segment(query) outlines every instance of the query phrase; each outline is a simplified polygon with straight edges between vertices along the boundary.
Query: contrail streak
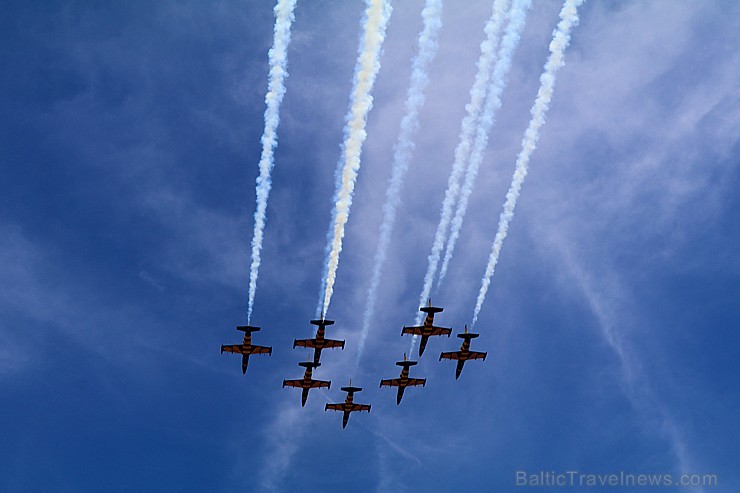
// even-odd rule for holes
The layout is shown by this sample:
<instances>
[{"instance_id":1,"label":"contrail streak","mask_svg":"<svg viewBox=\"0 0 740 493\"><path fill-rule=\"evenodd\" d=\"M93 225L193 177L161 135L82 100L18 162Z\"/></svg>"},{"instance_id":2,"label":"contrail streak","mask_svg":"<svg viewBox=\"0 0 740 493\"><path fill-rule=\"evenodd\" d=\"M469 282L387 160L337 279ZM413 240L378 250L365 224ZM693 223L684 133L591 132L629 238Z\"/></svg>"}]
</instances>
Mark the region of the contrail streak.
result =
<instances>
[{"instance_id":1,"label":"contrail streak","mask_svg":"<svg viewBox=\"0 0 740 493\"><path fill-rule=\"evenodd\" d=\"M481 53L477 62L478 70L472 87L470 91L470 100L466 107L466 115L462 121L458 144L455 150L454 160L440 214L440 218L435 235L431 253L428 258L428 266L420 299L419 306L424 305L429 296L436 271L439 263L441 251L443 247L452 213L452 209L460 189L460 181L465 162L468 157L476 126L486 94L486 90L499 42L499 37L509 4L509 0L494 0L492 13L484 28L486 38L481 45ZM417 315L415 325L419 325L423 315L420 311ZM418 336L413 336L411 344L412 351Z\"/></svg>"},{"instance_id":2,"label":"contrail streak","mask_svg":"<svg viewBox=\"0 0 740 493\"><path fill-rule=\"evenodd\" d=\"M271 172L274 165L274 150L277 145L277 130L279 123L279 110L285 91L284 81L287 76L287 51L291 36L291 26L294 19L294 11L297 0L278 0L277 4L274 9L276 20L274 28L274 38L273 45L268 54L269 60L269 66L268 91L265 98L267 107L264 114L265 126L261 139L262 149L259 165L260 173L257 179L255 220L252 244L247 322L249 324L253 308L257 283L258 273L261 261L261 252L266 220L266 211L268 199L272 184L271 179Z\"/></svg>"},{"instance_id":3,"label":"contrail streak","mask_svg":"<svg viewBox=\"0 0 740 493\"><path fill-rule=\"evenodd\" d=\"M363 32L360 44L350 100L350 108L347 115L342 150L340 178L334 200L335 208L332 214L332 225L330 231L331 242L326 261L323 300L322 313L327 313L333 292L345 228L349 216L355 184L360 165L362 146L366 137L365 128L368 114L372 106L373 100L371 93L380 65L379 58L387 26L392 10L389 0L366 0L367 7L363 19Z\"/></svg>"},{"instance_id":4,"label":"contrail streak","mask_svg":"<svg viewBox=\"0 0 740 493\"><path fill-rule=\"evenodd\" d=\"M446 274L448 266L454 252L455 245L460 233L469 200L488 142L489 133L495 122L496 111L501 107L501 95L506 86L508 74L511 67L513 55L520 40L522 30L526 22L527 12L531 6L531 0L515 0L509 12L509 21L500 48L489 87L484 110L477 127L474 145L471 153L455 215L452 221L444 258L437 282L438 288Z\"/></svg>"},{"instance_id":5,"label":"contrail streak","mask_svg":"<svg viewBox=\"0 0 740 493\"><path fill-rule=\"evenodd\" d=\"M500 216L498 228L475 307L472 320L471 327L475 325L497 264L502 245L507 233L521 189L524 180L527 174L529 160L536 147L539 137L539 130L544 124L552 97L558 69L564 65L564 53L570 41L570 30L577 25L579 20L577 10L584 0L566 0L560 13L560 21L553 34L553 38L549 46L550 54L540 78L541 85L536 99L531 111L532 118L522 140L522 148L516 162L516 166L510 187L507 193L503 211Z\"/></svg>"},{"instance_id":6,"label":"contrail streak","mask_svg":"<svg viewBox=\"0 0 740 493\"><path fill-rule=\"evenodd\" d=\"M400 194L414 149L413 134L419 124L419 112L425 101L424 92L428 83L428 67L436 55L438 34L442 24L442 0L427 0L422 13L424 25L418 39L419 51L413 61L411 79L405 104L406 112L401 122L399 135L394 151L394 157L389 185L386 192L386 201L383 207L383 219L381 224L371 280L368 292L357 356L357 364L362 355L370 324L374 312L378 289L396 216L396 211L400 201Z\"/></svg>"}]
</instances>

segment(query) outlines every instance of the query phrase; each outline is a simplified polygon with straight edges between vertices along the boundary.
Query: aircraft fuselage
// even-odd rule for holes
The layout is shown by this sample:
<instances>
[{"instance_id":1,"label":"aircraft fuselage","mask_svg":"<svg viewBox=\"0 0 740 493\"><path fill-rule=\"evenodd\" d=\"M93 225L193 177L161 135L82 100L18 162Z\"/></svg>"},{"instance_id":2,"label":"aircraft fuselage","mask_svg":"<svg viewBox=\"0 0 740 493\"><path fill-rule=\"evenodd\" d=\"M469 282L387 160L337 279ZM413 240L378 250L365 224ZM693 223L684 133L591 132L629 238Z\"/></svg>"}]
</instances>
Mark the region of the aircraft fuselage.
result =
<instances>
[{"instance_id":1,"label":"aircraft fuselage","mask_svg":"<svg viewBox=\"0 0 740 493\"><path fill-rule=\"evenodd\" d=\"M245 329L245 332L242 344L221 345L221 353L226 352L240 354L242 355L242 369L243 375L246 371L248 366L249 356L252 354L271 354L272 348L264 346L257 346L252 344L251 331ZM238 326L237 329L242 330ZM254 330L259 330L258 328Z\"/></svg>"}]
</instances>

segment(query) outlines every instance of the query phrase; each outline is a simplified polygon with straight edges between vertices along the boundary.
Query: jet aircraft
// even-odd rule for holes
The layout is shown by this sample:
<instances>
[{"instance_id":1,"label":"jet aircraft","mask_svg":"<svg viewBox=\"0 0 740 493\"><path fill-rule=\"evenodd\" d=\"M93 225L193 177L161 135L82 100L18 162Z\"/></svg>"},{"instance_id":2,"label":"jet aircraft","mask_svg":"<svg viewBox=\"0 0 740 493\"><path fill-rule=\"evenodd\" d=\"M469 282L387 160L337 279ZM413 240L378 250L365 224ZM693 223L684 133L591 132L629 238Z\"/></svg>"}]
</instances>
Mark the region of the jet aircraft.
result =
<instances>
[{"instance_id":1,"label":"jet aircraft","mask_svg":"<svg viewBox=\"0 0 740 493\"><path fill-rule=\"evenodd\" d=\"M347 387L342 387L341 390L348 393L344 403L338 403L326 404L325 411L329 410L342 411L344 414L342 427L346 428L351 412L362 411L366 411L370 412L371 405L367 404L357 404L353 402L354 393L363 390L359 387L353 387L350 378L350 385Z\"/></svg>"},{"instance_id":2,"label":"jet aircraft","mask_svg":"<svg viewBox=\"0 0 740 493\"><path fill-rule=\"evenodd\" d=\"M251 340L251 333L261 330L259 327L248 326L237 326L236 330L245 332L244 338L242 344L226 345L221 345L221 353L226 352L241 354L242 356L242 371L244 375L247 369L249 356L252 354L267 354L271 355L272 351L272 347L252 345Z\"/></svg>"},{"instance_id":3,"label":"jet aircraft","mask_svg":"<svg viewBox=\"0 0 740 493\"><path fill-rule=\"evenodd\" d=\"M311 339L298 339L294 340L293 348L298 347L303 347L314 348L314 363L319 363L319 361L322 349L329 348L334 348L341 347L343 350L345 345L345 340L334 340L325 338L325 326L334 324L334 320L325 320L322 314L322 318L318 320L311 320L310 324L318 326L315 338Z\"/></svg>"},{"instance_id":4,"label":"jet aircraft","mask_svg":"<svg viewBox=\"0 0 740 493\"><path fill-rule=\"evenodd\" d=\"M481 359L485 360L488 352L482 352L470 351L470 347L471 339L479 337L479 334L469 332L466 324L464 333L457 334L457 337L462 338L463 342L459 351L451 352L442 352L440 355L439 362L443 359L457 360L457 365L455 378L458 379L463 369L465 361L470 360Z\"/></svg>"},{"instance_id":5,"label":"jet aircraft","mask_svg":"<svg viewBox=\"0 0 740 493\"><path fill-rule=\"evenodd\" d=\"M321 364L310 361L306 362L299 362L298 365L306 368L303 379L283 380L283 388L287 386L292 387L302 388L302 407L305 405L308 395L310 389L315 388L330 388L331 382L329 381L316 380L312 379L312 370Z\"/></svg>"},{"instance_id":6,"label":"jet aircraft","mask_svg":"<svg viewBox=\"0 0 740 493\"><path fill-rule=\"evenodd\" d=\"M451 333L451 328L439 327L433 325L435 314L443 311L443 308L435 307L431 306L431 299L429 299L428 306L418 309L426 314L424 325L420 326L403 327L402 334L410 334L422 336L419 347L419 356L421 357L425 349L429 336L437 336L446 335L449 337Z\"/></svg>"},{"instance_id":7,"label":"jet aircraft","mask_svg":"<svg viewBox=\"0 0 740 493\"><path fill-rule=\"evenodd\" d=\"M406 386L419 386L417 385L425 386L426 379L413 378L409 378L409 367L419 364L414 361L407 361L405 353L403 361L396 362L396 365L401 366L402 370L399 378L381 380L380 384L380 388L387 386L391 387L394 386L398 387L397 396L397 406L401 402Z\"/></svg>"}]
</instances>

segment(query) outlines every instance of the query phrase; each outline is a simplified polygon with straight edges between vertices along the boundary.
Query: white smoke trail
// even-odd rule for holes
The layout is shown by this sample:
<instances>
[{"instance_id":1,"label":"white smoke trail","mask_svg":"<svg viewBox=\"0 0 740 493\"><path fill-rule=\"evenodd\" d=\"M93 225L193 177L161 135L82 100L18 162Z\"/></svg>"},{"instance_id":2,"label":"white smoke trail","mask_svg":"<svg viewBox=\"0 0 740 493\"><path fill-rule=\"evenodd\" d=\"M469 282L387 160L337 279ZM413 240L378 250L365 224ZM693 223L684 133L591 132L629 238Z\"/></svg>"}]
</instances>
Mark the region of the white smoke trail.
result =
<instances>
[{"instance_id":1,"label":"white smoke trail","mask_svg":"<svg viewBox=\"0 0 740 493\"><path fill-rule=\"evenodd\" d=\"M350 108L346 117L341 162L341 180L334 197L335 206L330 234L331 238L331 246L326 261L325 289L323 296L323 313L327 314L333 291L346 224L349 216L355 184L360 165L362 146L366 137L365 128L368 114L372 106L373 99L371 93L380 65L379 58L387 26L392 10L389 0L366 0L367 6L363 19L363 32L360 44L350 100Z\"/></svg>"},{"instance_id":2,"label":"white smoke trail","mask_svg":"<svg viewBox=\"0 0 740 493\"><path fill-rule=\"evenodd\" d=\"M531 6L531 0L514 0L509 15L509 22L504 35L494 69L489 88L483 113L479 121L474 143L467 168L455 215L452 221L444 258L437 282L438 287L443 281L461 229L471 193L488 143L489 132L495 122L496 111L501 107L501 95L506 86L508 74L511 68L512 58L521 37L521 33L526 21L527 12Z\"/></svg>"},{"instance_id":3,"label":"white smoke trail","mask_svg":"<svg viewBox=\"0 0 740 493\"><path fill-rule=\"evenodd\" d=\"M264 114L265 126L261 139L262 149L259 165L260 173L257 179L256 194L256 210L254 214L255 222L252 243L247 321L249 325L254 304L264 231L266 220L266 209L271 186L271 172L274 165L274 150L277 145L277 130L279 122L279 109L285 93L284 81L287 76L287 51L291 36L291 26L294 19L294 11L297 0L278 0L277 4L274 9L276 20L274 28L274 38L273 45L268 54L270 71L269 69L268 91L265 98L267 107Z\"/></svg>"},{"instance_id":4,"label":"white smoke trail","mask_svg":"<svg viewBox=\"0 0 740 493\"><path fill-rule=\"evenodd\" d=\"M381 224L371 280L368 292L357 356L357 364L362 355L377 297L377 293L396 216L396 210L400 202L400 194L415 145L412 139L414 131L418 128L419 112L425 101L424 91L428 83L428 67L436 55L438 34L442 24L442 0L427 0L422 13L424 24L418 40L419 50L412 63L412 72L405 105L406 111L401 123L399 136L394 151L394 157L389 185L386 192L386 201L383 207L384 216Z\"/></svg>"},{"instance_id":5,"label":"white smoke trail","mask_svg":"<svg viewBox=\"0 0 740 493\"><path fill-rule=\"evenodd\" d=\"M570 30L577 25L579 20L577 10L584 0L566 0L560 13L561 20L553 34L553 38L549 46L550 55L540 78L541 85L536 99L531 111L532 118L522 140L522 148L516 162L516 167L509 190L507 193L503 211L500 216L498 228L475 307L471 324L471 328L475 325L495 269L503 242L507 234L509 224L512 218L518 197L524 180L527 174L529 160L536 147L539 136L539 130L544 125L547 111L551 101L558 69L564 65L564 53L570 41Z\"/></svg>"},{"instance_id":6,"label":"white smoke trail","mask_svg":"<svg viewBox=\"0 0 740 493\"><path fill-rule=\"evenodd\" d=\"M470 91L470 100L466 107L466 115L462 121L458 144L455 150L453 165L440 214L440 220L436 230L431 252L428 258L428 266L420 299L419 306L426 304L437 269L452 213L452 209L460 189L460 181L465 162L468 157L476 126L485 97L488 83L499 42L499 38L510 0L494 0L492 13L484 28L486 38L481 45L481 53L477 62L478 70L472 87ZM419 312L416 318L415 325L420 325L423 314ZM412 351L418 336L413 336L410 351Z\"/></svg>"}]
</instances>

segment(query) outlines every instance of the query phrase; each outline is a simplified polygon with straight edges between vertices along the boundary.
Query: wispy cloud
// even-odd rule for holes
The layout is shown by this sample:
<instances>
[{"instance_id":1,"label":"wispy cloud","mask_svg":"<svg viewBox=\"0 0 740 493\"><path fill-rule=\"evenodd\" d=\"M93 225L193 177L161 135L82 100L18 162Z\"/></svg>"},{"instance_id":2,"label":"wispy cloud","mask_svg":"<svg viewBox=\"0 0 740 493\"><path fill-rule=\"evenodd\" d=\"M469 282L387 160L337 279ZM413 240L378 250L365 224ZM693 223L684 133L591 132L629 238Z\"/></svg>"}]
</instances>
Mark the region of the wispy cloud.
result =
<instances>
[{"instance_id":1,"label":"wispy cloud","mask_svg":"<svg viewBox=\"0 0 740 493\"><path fill-rule=\"evenodd\" d=\"M306 428L305 423L307 419L304 410L299 407L283 407L277 411L275 419L264 431L267 444L267 449L261 469L259 483L263 491L279 491L282 485L282 480L289 466L294 455L298 449Z\"/></svg>"},{"instance_id":2,"label":"wispy cloud","mask_svg":"<svg viewBox=\"0 0 740 493\"><path fill-rule=\"evenodd\" d=\"M570 277L596 319L599 332L609 347L618 357L622 387L627 397L636 409L644 415L652 428L652 419L648 416L657 416L659 420L657 427L666 439L677 462L679 473L692 473L696 472L681 430L664 405L659 401L637 356L618 328L622 324L617 313L630 313L634 311L615 273L599 274L600 282L596 283L592 276L577 259L565 242L563 236L550 235L547 239L549 245L558 256L557 260ZM695 491L704 491L701 487ZM610 282L603 281L610 278Z\"/></svg>"},{"instance_id":3,"label":"wispy cloud","mask_svg":"<svg viewBox=\"0 0 740 493\"><path fill-rule=\"evenodd\" d=\"M423 464L421 459L408 450L402 447L389 437L376 429L374 429L373 432L376 436L380 438L395 451L405 459L410 460L414 462L419 466Z\"/></svg>"}]
</instances>

